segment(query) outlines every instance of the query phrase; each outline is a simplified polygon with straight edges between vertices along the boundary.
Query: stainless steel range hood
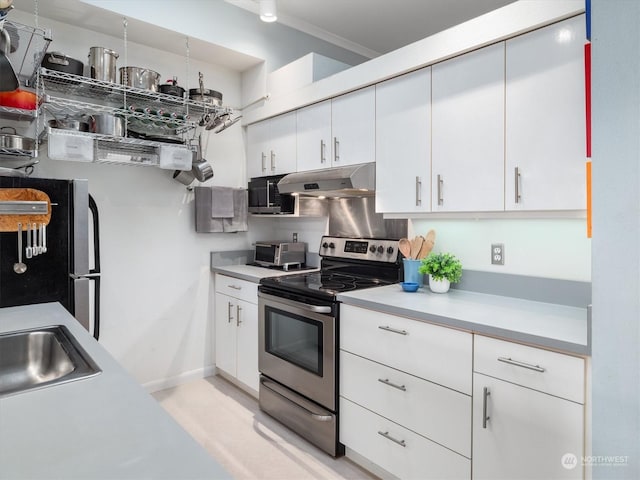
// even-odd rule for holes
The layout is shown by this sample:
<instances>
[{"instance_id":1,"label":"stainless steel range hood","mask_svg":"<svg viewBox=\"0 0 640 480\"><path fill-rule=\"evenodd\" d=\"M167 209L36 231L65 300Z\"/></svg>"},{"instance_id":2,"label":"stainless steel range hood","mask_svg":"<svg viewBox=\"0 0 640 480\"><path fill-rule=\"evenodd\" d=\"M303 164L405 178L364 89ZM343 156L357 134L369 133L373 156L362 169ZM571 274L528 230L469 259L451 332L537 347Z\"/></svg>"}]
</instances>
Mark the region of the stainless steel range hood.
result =
<instances>
[{"instance_id":1,"label":"stainless steel range hood","mask_svg":"<svg viewBox=\"0 0 640 480\"><path fill-rule=\"evenodd\" d=\"M285 176L278 183L278 189L280 193L291 193L315 196L344 197L373 195L375 191L375 163L367 163L357 165L305 172L293 173Z\"/></svg>"}]
</instances>

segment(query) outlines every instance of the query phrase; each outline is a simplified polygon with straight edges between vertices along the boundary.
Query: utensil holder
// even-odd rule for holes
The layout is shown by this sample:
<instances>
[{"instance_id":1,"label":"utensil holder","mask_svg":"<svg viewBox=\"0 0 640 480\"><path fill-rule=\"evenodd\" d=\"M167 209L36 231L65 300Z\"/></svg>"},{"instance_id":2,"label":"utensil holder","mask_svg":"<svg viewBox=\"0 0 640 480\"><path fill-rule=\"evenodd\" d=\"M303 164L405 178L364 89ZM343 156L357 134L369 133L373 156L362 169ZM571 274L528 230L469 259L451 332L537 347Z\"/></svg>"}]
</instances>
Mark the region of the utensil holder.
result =
<instances>
[{"instance_id":1,"label":"utensil holder","mask_svg":"<svg viewBox=\"0 0 640 480\"><path fill-rule=\"evenodd\" d=\"M423 285L423 274L418 273L418 269L421 264L421 260L407 259L403 259L404 277L404 282L413 282Z\"/></svg>"}]
</instances>

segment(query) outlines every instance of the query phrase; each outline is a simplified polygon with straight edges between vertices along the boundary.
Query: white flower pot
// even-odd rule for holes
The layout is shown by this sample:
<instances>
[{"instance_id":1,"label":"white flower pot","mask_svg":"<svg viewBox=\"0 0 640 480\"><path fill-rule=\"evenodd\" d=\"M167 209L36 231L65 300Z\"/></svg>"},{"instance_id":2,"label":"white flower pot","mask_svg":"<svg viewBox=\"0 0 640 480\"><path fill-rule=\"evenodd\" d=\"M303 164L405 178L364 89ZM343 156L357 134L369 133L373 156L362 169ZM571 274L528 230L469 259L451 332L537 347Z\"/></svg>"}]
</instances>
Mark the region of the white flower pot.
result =
<instances>
[{"instance_id":1,"label":"white flower pot","mask_svg":"<svg viewBox=\"0 0 640 480\"><path fill-rule=\"evenodd\" d=\"M450 281L447 279L435 280L430 273L429 278L429 287L432 292L437 293L445 293L449 291L450 285Z\"/></svg>"}]
</instances>

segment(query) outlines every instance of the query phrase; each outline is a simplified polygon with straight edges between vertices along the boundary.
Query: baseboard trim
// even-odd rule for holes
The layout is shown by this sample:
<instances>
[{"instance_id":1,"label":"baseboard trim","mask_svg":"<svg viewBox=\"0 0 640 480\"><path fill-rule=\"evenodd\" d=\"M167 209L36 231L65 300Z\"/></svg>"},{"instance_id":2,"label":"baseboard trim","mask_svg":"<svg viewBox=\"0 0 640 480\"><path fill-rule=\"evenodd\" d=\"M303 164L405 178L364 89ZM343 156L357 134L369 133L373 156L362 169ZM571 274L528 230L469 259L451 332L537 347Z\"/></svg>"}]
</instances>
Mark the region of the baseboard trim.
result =
<instances>
[{"instance_id":1,"label":"baseboard trim","mask_svg":"<svg viewBox=\"0 0 640 480\"><path fill-rule=\"evenodd\" d=\"M348 447L345 446L345 455L348 459L359 467L372 474L382 479L393 480L398 478L386 470L380 467L362 455Z\"/></svg>"},{"instance_id":2,"label":"baseboard trim","mask_svg":"<svg viewBox=\"0 0 640 480\"><path fill-rule=\"evenodd\" d=\"M231 375L227 373L222 370L218 369L216 375L220 376L226 380L247 393L256 399L260 398L259 397L259 393L255 390Z\"/></svg>"},{"instance_id":3,"label":"baseboard trim","mask_svg":"<svg viewBox=\"0 0 640 480\"><path fill-rule=\"evenodd\" d=\"M142 384L142 387L149 393L153 393L157 391L178 386L191 381L215 375L216 373L216 369L214 365L201 368L182 373L176 376L156 380Z\"/></svg>"}]
</instances>

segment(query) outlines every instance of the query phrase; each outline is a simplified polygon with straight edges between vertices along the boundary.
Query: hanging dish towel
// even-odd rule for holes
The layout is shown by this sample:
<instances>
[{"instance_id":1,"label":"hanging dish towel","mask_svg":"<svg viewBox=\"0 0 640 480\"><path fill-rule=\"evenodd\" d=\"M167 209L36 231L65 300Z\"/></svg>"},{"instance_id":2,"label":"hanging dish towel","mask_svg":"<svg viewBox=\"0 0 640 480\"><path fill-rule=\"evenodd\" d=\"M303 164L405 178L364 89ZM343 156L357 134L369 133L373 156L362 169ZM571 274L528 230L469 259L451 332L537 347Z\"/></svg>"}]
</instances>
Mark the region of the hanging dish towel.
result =
<instances>
[{"instance_id":1,"label":"hanging dish towel","mask_svg":"<svg viewBox=\"0 0 640 480\"><path fill-rule=\"evenodd\" d=\"M219 187L201 187L199 186L194 188L195 196L195 210L196 232L203 233L228 233L248 230L247 217L247 207L248 199L246 190L241 188ZM215 209L214 198L219 198L211 191L215 189L225 189L229 191L232 202L232 209L231 216L227 217L215 217L212 215L219 214L228 215L228 212L220 209Z\"/></svg>"},{"instance_id":2,"label":"hanging dish towel","mask_svg":"<svg viewBox=\"0 0 640 480\"><path fill-rule=\"evenodd\" d=\"M211 218L234 218L234 188L226 187L209 187L211 190Z\"/></svg>"},{"instance_id":3,"label":"hanging dish towel","mask_svg":"<svg viewBox=\"0 0 640 480\"><path fill-rule=\"evenodd\" d=\"M223 232L232 232L247 231L248 229L247 219L248 205L248 192L244 189L239 188L237 189L233 189L233 203L234 205L232 218L225 218L223 221Z\"/></svg>"}]
</instances>

